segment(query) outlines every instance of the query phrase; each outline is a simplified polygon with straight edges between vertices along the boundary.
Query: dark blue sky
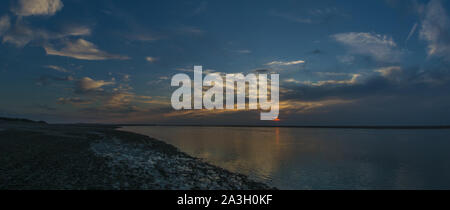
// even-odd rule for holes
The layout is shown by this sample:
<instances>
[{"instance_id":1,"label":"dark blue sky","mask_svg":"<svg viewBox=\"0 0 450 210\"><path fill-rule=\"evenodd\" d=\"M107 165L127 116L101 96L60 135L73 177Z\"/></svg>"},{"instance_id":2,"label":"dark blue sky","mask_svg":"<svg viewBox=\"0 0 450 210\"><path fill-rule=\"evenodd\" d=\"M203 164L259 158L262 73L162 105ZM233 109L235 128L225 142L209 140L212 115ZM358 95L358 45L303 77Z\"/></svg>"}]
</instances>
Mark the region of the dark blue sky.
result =
<instances>
[{"instance_id":1,"label":"dark blue sky","mask_svg":"<svg viewBox=\"0 0 450 210\"><path fill-rule=\"evenodd\" d=\"M202 65L207 71L228 73L275 72L280 74L281 85L280 100L280 124L354 124L358 125L389 124L450 124L450 35L449 2L437 0L426 1L402 0L368 1L189 1L134 1L31 0L3 1L0 6L0 40L0 115L47 120L51 122L98 122L149 123L153 122L259 124L259 112L175 112L170 105L170 97L173 90L170 86L170 77L181 72L192 74L193 65Z\"/></svg>"}]
</instances>

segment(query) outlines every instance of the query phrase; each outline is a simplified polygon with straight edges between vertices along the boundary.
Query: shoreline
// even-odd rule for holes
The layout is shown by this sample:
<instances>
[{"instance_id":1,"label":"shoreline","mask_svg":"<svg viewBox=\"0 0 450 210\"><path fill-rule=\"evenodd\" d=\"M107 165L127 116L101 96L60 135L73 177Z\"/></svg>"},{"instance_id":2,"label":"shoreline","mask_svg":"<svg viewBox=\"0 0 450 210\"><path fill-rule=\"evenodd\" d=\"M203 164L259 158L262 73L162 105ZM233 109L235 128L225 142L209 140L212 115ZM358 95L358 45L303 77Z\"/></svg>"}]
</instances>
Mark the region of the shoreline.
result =
<instances>
[{"instance_id":1,"label":"shoreline","mask_svg":"<svg viewBox=\"0 0 450 210\"><path fill-rule=\"evenodd\" d=\"M341 125L343 126L335 125L322 125L324 126L318 125L213 125L191 124L106 124L103 126L114 126L118 127L137 126L150 126L173 127L222 127L226 128L230 127L231 128L236 127L259 128L300 128L323 129L359 129L382 130L450 130L450 125L391 125L367 126L363 126ZM96 124L79 124L86 126L93 126Z\"/></svg>"},{"instance_id":2,"label":"shoreline","mask_svg":"<svg viewBox=\"0 0 450 210\"><path fill-rule=\"evenodd\" d=\"M143 135L126 131L117 130L118 126L94 125L54 125L25 122L0 122L0 152L5 155L0 156L0 189L66 189L135 190L258 190L276 189L252 180L245 175L234 173L205 162L200 159L188 155L174 146L153 138Z\"/></svg>"}]
</instances>

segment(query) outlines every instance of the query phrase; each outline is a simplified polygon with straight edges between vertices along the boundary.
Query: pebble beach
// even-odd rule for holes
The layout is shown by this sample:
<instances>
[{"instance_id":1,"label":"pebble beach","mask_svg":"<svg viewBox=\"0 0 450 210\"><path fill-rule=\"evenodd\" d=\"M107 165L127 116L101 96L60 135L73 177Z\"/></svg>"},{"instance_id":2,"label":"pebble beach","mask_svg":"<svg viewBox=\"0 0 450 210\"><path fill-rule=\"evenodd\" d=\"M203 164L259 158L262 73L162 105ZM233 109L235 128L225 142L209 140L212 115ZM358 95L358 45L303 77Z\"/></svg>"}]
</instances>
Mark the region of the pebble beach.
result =
<instances>
[{"instance_id":1,"label":"pebble beach","mask_svg":"<svg viewBox=\"0 0 450 210\"><path fill-rule=\"evenodd\" d=\"M94 125L51 125L41 122L21 122L0 120L0 189L24 189L37 190L50 189L81 190L85 189L104 190L242 190L250 190L273 189L265 184L253 181L244 175L230 172L226 170L207 163L202 160L183 153L173 146L147 136L118 130L114 126Z\"/></svg>"}]
</instances>

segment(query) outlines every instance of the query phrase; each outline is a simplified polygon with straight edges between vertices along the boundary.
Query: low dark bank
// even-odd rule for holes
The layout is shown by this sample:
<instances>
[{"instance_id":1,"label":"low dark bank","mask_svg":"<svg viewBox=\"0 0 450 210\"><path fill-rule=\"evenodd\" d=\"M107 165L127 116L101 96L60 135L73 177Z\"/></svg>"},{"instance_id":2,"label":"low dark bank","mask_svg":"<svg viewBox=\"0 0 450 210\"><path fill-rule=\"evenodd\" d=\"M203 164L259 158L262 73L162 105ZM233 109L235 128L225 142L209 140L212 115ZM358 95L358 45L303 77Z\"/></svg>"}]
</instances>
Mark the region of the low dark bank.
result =
<instances>
[{"instance_id":1,"label":"low dark bank","mask_svg":"<svg viewBox=\"0 0 450 210\"><path fill-rule=\"evenodd\" d=\"M316 125L214 125L192 124L112 124L108 126L116 126L120 127L129 126L158 126L191 127L249 127L268 127L291 128L302 128L335 129L432 129L430 130L439 129L450 129L450 125L413 125L415 126L407 125L381 126L382 125L371 126L367 126L345 125L320 125L322 126ZM82 125L96 125L94 124L79 124Z\"/></svg>"},{"instance_id":2,"label":"low dark bank","mask_svg":"<svg viewBox=\"0 0 450 210\"><path fill-rule=\"evenodd\" d=\"M41 122L18 120L0 120L0 172L0 189L220 189L224 190L235 189L271 189L267 185L250 180L244 175L233 173L223 169L206 163L199 159L194 158L163 142L146 136L133 133L115 130L116 126L94 125L51 125Z\"/></svg>"}]
</instances>

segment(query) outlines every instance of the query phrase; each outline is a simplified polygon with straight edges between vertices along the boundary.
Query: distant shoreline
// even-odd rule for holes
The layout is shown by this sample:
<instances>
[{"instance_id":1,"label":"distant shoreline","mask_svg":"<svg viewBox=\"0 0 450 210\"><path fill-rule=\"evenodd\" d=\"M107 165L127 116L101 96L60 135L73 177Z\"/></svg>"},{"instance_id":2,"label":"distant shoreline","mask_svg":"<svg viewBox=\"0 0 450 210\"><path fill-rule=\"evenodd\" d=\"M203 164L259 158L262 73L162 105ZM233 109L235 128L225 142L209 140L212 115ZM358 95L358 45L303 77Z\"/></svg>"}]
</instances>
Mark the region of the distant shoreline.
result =
<instances>
[{"instance_id":1,"label":"distant shoreline","mask_svg":"<svg viewBox=\"0 0 450 210\"><path fill-rule=\"evenodd\" d=\"M44 121L35 121L27 119L17 118L12 118L0 117L0 121L13 122L23 122L44 124L55 125L78 126L89 126L87 127L96 126L94 127L102 126L118 128L118 127L131 126L161 126L184 127L257 127L255 128L261 127L296 128L306 128L329 129L434 129L432 130L441 129L450 129L450 125L231 125L223 124L225 125L215 124L208 125L204 124L170 124L148 123L120 123L116 124L90 123L48 123Z\"/></svg>"},{"instance_id":2,"label":"distant shoreline","mask_svg":"<svg viewBox=\"0 0 450 210\"><path fill-rule=\"evenodd\" d=\"M116 126L120 127L129 126L157 126L180 127L251 127L259 128L258 127L264 128L268 127L279 128L307 128L328 129L434 129L432 130L439 129L450 129L450 125L440 126L305 126L283 125L278 126L272 125L194 125L188 124L190 125L174 124L111 124L111 126Z\"/></svg>"}]
</instances>

